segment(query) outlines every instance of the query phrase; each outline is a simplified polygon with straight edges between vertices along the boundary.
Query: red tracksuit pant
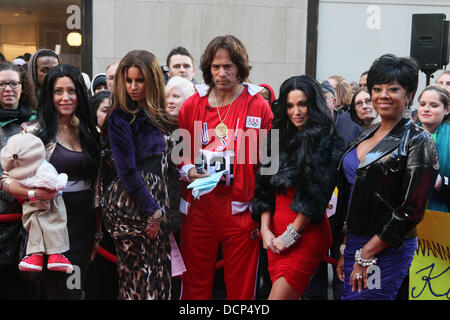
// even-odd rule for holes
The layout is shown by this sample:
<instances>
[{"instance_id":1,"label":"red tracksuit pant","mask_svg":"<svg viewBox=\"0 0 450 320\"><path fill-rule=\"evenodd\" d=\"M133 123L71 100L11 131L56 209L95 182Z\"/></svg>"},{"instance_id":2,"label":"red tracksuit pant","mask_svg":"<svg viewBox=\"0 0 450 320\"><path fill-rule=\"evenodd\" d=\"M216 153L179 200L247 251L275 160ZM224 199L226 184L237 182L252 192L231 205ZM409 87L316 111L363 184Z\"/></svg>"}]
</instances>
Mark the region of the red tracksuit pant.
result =
<instances>
[{"instance_id":1,"label":"red tracksuit pant","mask_svg":"<svg viewBox=\"0 0 450 320\"><path fill-rule=\"evenodd\" d=\"M259 236L255 236L255 231L258 225L252 218L249 210L235 215L231 215L231 188L219 185L213 192L202 196L199 200L192 200L187 216L182 214L181 237L181 251L187 271L182 275L182 300L210 300L211 296L217 258L218 247L221 243L224 262L224 280L227 292L227 299L234 300L254 300L259 256L260 240Z\"/></svg>"}]
</instances>

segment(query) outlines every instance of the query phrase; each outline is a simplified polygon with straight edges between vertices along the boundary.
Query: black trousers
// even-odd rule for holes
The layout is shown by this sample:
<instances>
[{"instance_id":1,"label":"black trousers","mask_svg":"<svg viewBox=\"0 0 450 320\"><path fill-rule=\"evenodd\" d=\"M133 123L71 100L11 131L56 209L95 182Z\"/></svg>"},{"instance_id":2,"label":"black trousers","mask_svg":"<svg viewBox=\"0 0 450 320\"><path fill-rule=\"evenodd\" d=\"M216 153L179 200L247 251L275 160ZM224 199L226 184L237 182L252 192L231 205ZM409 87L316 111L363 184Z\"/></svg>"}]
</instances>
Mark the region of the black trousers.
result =
<instances>
[{"instance_id":1,"label":"black trousers","mask_svg":"<svg viewBox=\"0 0 450 320\"><path fill-rule=\"evenodd\" d=\"M70 250L64 254L74 266L74 270L72 274L54 271L48 271L46 267L48 257L44 255L44 267L42 273L48 299L53 300L79 300L83 297L84 283L91 253L93 248L94 237L93 194L91 190L63 193L63 198L65 203L67 214L67 226L69 234Z\"/></svg>"}]
</instances>

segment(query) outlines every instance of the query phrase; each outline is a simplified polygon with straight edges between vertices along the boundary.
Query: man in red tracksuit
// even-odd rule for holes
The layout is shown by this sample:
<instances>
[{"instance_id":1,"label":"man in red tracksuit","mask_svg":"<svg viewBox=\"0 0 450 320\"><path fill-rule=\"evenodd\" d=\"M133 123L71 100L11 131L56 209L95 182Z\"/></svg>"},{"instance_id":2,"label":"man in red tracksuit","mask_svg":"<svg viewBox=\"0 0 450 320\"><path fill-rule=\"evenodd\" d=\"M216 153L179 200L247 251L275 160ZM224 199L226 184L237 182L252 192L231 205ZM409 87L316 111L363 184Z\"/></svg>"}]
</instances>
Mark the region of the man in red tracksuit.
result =
<instances>
[{"instance_id":1,"label":"man in red tracksuit","mask_svg":"<svg viewBox=\"0 0 450 320\"><path fill-rule=\"evenodd\" d=\"M248 78L250 69L245 48L241 42L233 36L228 35L214 38L209 44L202 57L201 66L205 83L197 86L197 93L187 99L181 108L178 119L180 129L186 129L190 134L191 156L184 155L181 170L182 177L186 182L185 187L194 180L219 171L228 170L214 190L194 200L190 189L183 188L180 209L182 213L181 238L181 252L187 269L182 278L182 299L211 299L211 294L219 243L222 247L224 266L224 277L227 293L227 299L254 299L260 244L258 225L251 219L250 206L255 186L254 178L260 157L261 138L270 128L273 116L269 104L257 93L263 88L243 82ZM200 174L194 164L194 159L203 159L205 174Z\"/></svg>"}]
</instances>

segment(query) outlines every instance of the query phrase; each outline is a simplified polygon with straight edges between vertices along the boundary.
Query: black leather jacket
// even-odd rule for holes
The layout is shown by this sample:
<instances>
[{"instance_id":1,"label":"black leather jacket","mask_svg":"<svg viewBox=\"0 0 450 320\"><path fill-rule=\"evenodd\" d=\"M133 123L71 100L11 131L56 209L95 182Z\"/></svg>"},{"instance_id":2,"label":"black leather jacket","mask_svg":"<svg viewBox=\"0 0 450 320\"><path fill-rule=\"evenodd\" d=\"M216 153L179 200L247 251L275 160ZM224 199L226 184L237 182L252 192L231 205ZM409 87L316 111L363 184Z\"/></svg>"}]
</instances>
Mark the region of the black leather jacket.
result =
<instances>
[{"instance_id":1,"label":"black leather jacket","mask_svg":"<svg viewBox=\"0 0 450 320\"><path fill-rule=\"evenodd\" d=\"M416 236L415 227L422 219L438 173L439 167L435 145L431 136L428 132L416 125L410 119L402 119L361 161L357 170L353 191L349 202L350 185L346 180L342 166L342 160L349 151L365 140L372 136L379 126L365 132L351 144L341 159L339 166L338 187L339 191L337 209L337 228L342 227L343 232L363 236L372 236L376 234L391 246L397 248L403 244L403 240Z\"/></svg>"}]
</instances>

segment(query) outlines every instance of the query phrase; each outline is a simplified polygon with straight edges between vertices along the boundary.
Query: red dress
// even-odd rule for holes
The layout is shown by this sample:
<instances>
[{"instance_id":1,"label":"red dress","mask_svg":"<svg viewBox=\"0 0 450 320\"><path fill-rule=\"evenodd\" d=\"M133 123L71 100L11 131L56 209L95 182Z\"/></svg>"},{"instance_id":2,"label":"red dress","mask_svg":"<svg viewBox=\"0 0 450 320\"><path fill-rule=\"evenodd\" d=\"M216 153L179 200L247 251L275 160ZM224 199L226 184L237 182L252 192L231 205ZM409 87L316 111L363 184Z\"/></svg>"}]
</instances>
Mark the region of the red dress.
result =
<instances>
[{"instance_id":1,"label":"red dress","mask_svg":"<svg viewBox=\"0 0 450 320\"><path fill-rule=\"evenodd\" d=\"M331 231L328 219L325 212L324 217L319 224L309 223L306 228L302 231L302 235L299 241L291 247L285 250L280 254L276 254L267 249L268 259L268 268L272 283L283 276L292 288L298 292L303 293L311 277L330 248L332 243ZM272 219L271 230L276 238L284 233L288 224L292 223L298 214L289 208L294 196L295 189L291 187L286 189L286 195L282 194L277 194L275 211Z\"/></svg>"}]
</instances>

